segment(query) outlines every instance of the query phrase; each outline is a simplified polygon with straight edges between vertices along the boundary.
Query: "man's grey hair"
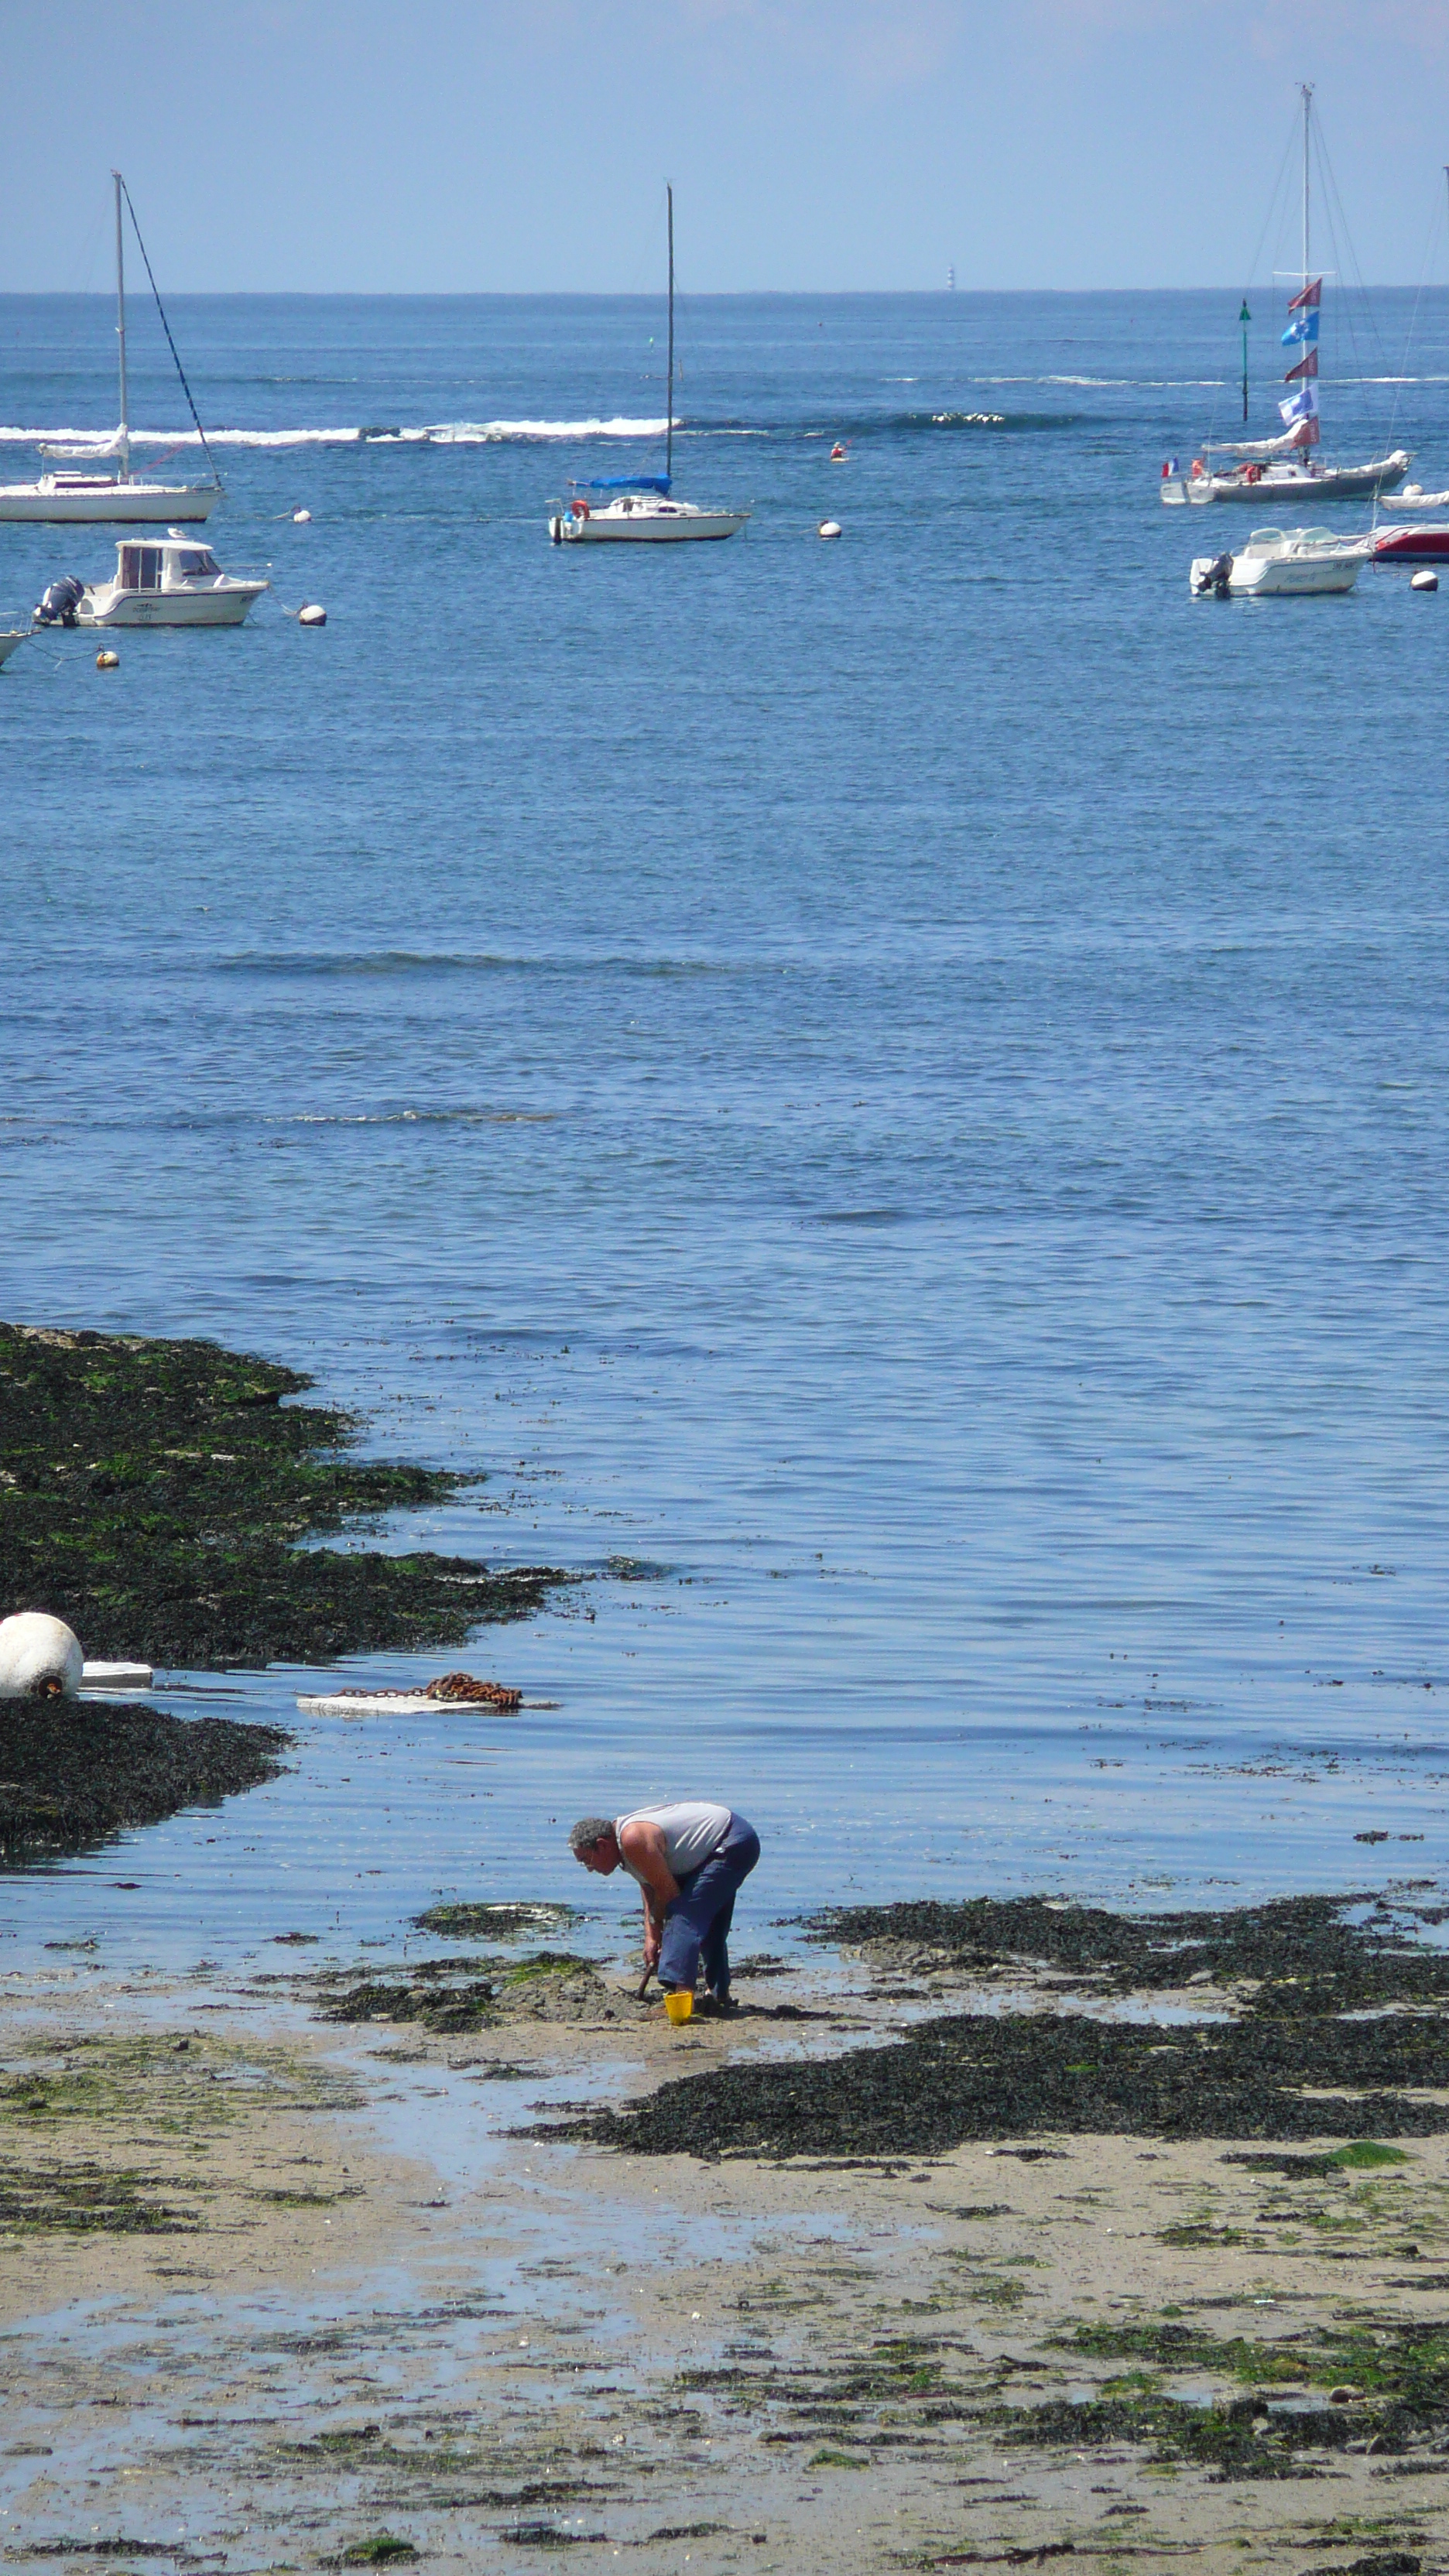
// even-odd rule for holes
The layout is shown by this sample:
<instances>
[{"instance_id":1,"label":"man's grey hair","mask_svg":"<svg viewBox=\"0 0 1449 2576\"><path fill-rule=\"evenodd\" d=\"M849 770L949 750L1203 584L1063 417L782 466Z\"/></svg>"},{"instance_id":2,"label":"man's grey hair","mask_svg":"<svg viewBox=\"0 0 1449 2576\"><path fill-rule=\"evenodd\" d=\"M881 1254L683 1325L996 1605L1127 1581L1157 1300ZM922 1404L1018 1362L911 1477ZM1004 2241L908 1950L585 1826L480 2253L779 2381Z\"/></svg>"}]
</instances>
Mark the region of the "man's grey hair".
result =
<instances>
[{"instance_id":1,"label":"man's grey hair","mask_svg":"<svg viewBox=\"0 0 1449 2576\"><path fill-rule=\"evenodd\" d=\"M595 1846L600 1841L614 1836L614 1820L608 1817L586 1816L577 1821L570 1829L569 1840L571 1849L576 1857Z\"/></svg>"}]
</instances>

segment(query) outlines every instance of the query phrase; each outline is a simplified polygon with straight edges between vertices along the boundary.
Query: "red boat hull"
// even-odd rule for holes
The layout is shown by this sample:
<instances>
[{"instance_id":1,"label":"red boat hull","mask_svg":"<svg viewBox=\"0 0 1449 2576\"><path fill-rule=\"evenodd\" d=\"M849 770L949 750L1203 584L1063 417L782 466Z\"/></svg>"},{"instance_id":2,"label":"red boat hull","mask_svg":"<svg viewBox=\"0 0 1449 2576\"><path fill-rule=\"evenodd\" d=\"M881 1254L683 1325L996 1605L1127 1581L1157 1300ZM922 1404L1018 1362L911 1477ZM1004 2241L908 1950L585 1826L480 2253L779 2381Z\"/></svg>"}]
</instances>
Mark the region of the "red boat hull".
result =
<instances>
[{"instance_id":1,"label":"red boat hull","mask_svg":"<svg viewBox=\"0 0 1449 2576\"><path fill-rule=\"evenodd\" d=\"M1395 526L1382 531L1377 539L1372 560L1377 564L1437 564L1449 561L1449 522L1436 522L1413 526Z\"/></svg>"}]
</instances>

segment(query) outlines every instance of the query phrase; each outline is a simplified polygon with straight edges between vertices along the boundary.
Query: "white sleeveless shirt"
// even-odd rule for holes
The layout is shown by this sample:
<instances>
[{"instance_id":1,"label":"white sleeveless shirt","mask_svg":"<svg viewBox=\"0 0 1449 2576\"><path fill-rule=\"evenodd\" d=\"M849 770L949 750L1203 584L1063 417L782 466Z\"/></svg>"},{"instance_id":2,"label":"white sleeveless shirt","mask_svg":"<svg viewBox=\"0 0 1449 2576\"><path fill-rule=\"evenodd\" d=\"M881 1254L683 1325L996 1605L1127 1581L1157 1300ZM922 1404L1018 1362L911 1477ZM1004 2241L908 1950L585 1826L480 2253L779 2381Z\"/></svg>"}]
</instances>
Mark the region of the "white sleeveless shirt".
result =
<instances>
[{"instance_id":1,"label":"white sleeveless shirt","mask_svg":"<svg viewBox=\"0 0 1449 2576\"><path fill-rule=\"evenodd\" d=\"M676 1880L681 1880L714 1854L729 1828L732 1811L721 1804L698 1801L647 1807L617 1818L614 1829L624 1867L642 1885L639 1874L622 1854L622 1836L625 1826L635 1821L645 1821L658 1826L663 1836L668 1867Z\"/></svg>"}]
</instances>

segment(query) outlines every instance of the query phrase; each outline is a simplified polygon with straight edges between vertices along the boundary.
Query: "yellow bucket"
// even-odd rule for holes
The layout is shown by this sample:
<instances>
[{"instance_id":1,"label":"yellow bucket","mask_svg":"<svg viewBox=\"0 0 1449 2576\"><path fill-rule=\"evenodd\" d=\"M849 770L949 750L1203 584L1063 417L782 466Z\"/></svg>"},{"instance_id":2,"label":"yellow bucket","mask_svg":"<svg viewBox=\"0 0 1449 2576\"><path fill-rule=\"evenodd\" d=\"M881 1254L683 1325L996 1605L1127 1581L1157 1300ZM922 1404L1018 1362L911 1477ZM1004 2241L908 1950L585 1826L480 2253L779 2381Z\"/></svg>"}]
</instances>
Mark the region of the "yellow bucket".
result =
<instances>
[{"instance_id":1,"label":"yellow bucket","mask_svg":"<svg viewBox=\"0 0 1449 2576\"><path fill-rule=\"evenodd\" d=\"M666 1993L664 2000L666 2012L670 2022L677 2027L692 2017L693 2001L692 1991L684 1990Z\"/></svg>"}]
</instances>

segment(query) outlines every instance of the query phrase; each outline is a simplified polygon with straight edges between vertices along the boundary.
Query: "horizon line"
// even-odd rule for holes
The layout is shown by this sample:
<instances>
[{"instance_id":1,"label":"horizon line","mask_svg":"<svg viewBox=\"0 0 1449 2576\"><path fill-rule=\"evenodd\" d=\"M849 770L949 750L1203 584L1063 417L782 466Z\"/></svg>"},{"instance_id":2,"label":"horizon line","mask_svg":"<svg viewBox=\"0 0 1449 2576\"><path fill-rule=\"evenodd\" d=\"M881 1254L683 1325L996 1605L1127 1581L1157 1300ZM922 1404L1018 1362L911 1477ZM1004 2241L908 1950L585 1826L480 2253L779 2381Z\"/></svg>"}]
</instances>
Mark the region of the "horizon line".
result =
<instances>
[{"instance_id":1,"label":"horizon line","mask_svg":"<svg viewBox=\"0 0 1449 2576\"><path fill-rule=\"evenodd\" d=\"M1279 273L1269 278L1201 286L1139 284L1128 286L1013 286L676 289L676 300L689 303L755 301L795 302L860 301L884 298L953 302L1028 295L1065 301L1090 296L1240 296L1247 291L1271 290ZM455 289L344 287L320 288L210 288L167 286L168 295L229 300L303 301L524 302L664 304L666 289L491 288ZM114 303L114 286L90 288L0 287L0 302L31 300ZM1449 278L1442 281L1377 280L1344 291L1354 294L1409 292L1422 295L1449 290Z\"/></svg>"}]
</instances>

